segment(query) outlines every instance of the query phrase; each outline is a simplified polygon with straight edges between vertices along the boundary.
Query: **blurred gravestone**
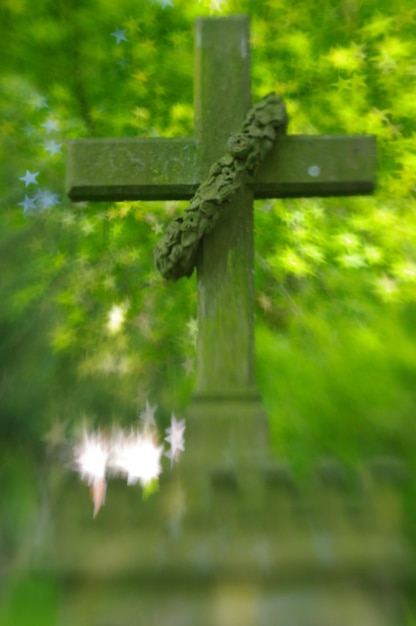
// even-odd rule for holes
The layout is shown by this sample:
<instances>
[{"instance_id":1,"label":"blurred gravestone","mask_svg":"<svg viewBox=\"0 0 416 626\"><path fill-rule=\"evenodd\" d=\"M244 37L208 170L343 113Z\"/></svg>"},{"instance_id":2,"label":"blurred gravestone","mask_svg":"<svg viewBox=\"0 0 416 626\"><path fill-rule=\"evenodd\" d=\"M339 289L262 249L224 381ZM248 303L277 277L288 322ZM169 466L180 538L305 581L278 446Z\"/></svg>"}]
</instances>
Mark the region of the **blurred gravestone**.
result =
<instances>
[{"instance_id":1,"label":"blurred gravestone","mask_svg":"<svg viewBox=\"0 0 416 626\"><path fill-rule=\"evenodd\" d=\"M47 562L43 559L39 569L62 577L63 597L60 625L117 626L139 623L162 626L175 625L260 626L273 623L293 626L386 625L398 623L398 589L407 558L400 528L400 508L393 484L399 468L387 460L354 476L330 461L319 466L307 486L299 487L286 466L273 463L268 455L265 419L255 386L253 323L253 198L369 193L374 189L375 142L373 137L333 137L281 136L251 184L245 185L223 209L217 226L201 243L196 263L198 276L198 386L188 415L186 452L178 468L167 478L162 478L160 492L145 503L117 481L110 486L106 506L93 522L87 491L74 476L67 476L55 501L53 539ZM248 20L244 17L197 20L196 29L195 112L197 138L85 140L70 142L68 158L68 192L73 200L164 199L190 199L212 164L223 154L228 136L239 128L250 105L250 81Z\"/></svg>"}]
</instances>

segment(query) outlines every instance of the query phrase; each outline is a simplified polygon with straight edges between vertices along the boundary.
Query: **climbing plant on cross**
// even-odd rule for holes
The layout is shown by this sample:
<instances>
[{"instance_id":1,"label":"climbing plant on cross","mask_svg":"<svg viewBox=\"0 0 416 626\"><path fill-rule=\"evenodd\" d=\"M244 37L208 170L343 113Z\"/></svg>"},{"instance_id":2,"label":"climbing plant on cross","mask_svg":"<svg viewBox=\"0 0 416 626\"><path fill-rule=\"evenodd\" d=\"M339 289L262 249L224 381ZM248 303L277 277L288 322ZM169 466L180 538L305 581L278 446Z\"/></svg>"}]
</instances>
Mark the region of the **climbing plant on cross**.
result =
<instances>
[{"instance_id":1,"label":"climbing plant on cross","mask_svg":"<svg viewBox=\"0 0 416 626\"><path fill-rule=\"evenodd\" d=\"M196 257L198 300L198 331L197 395L209 397L256 396L254 373L253 199L368 194L373 191L375 184L375 138L371 136L329 136L281 135L259 168L253 180L239 188L230 200L221 207L221 215L214 229L201 240ZM179 138L82 139L68 142L67 189L73 201L163 200L190 199L215 163L224 154L229 136L238 130L251 104L249 44L249 19L243 15L221 18L197 19L195 29L195 138Z\"/></svg>"}]
</instances>

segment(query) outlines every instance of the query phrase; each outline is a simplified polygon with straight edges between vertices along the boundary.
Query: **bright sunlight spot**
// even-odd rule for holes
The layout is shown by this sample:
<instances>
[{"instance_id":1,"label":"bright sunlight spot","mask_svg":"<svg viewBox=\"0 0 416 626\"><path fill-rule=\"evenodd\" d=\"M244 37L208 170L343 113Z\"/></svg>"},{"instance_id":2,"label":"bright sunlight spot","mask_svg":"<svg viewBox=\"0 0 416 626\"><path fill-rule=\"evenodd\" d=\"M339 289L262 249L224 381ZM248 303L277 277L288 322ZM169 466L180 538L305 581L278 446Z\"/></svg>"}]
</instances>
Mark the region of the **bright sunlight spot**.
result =
<instances>
[{"instance_id":1,"label":"bright sunlight spot","mask_svg":"<svg viewBox=\"0 0 416 626\"><path fill-rule=\"evenodd\" d=\"M127 305L113 305L108 315L107 327L111 333L115 333L119 332L124 322L127 309Z\"/></svg>"}]
</instances>

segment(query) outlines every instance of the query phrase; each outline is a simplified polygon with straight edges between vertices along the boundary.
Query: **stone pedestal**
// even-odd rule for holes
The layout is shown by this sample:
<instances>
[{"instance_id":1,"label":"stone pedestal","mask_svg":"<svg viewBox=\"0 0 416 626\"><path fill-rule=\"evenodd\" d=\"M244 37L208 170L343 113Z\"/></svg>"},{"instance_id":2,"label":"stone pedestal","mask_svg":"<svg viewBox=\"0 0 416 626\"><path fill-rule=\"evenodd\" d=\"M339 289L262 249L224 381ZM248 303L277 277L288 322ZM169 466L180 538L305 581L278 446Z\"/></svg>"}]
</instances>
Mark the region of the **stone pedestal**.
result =
<instances>
[{"instance_id":1,"label":"stone pedestal","mask_svg":"<svg viewBox=\"0 0 416 626\"><path fill-rule=\"evenodd\" d=\"M60 581L61 597L58 626L126 626L133 623L163 626L268 626L273 623L282 626L392 626L400 623L400 587L409 570L407 551L401 528L400 498L393 480L397 468L387 461L366 468L363 474L348 472L336 463L323 463L313 471L307 483L298 484L286 465L252 460L236 469L229 462L193 467L188 463L165 473L158 493L143 501L139 487L128 487L121 481L111 481L106 504L94 521L88 489L75 475L67 474L52 499L51 530L43 553L33 568L34 575L41 578L51 576Z\"/></svg>"}]
</instances>

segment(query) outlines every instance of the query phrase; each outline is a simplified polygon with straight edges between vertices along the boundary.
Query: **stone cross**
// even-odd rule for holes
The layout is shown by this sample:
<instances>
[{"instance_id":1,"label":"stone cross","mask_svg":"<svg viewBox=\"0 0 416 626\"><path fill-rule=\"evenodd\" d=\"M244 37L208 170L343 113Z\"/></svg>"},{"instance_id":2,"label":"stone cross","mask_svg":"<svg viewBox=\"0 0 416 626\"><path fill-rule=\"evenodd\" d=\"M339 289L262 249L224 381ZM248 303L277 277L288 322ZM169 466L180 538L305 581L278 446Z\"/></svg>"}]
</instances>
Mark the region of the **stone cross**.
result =
<instances>
[{"instance_id":1,"label":"stone cross","mask_svg":"<svg viewBox=\"0 0 416 626\"><path fill-rule=\"evenodd\" d=\"M397 531L399 517L396 499L385 478L393 472L384 463L379 469L384 479L375 485L366 477L362 506L336 466L323 465L322 479L302 498L285 467L267 462L256 432L262 412L257 397L254 375L253 199L361 194L374 190L375 144L374 137L321 136L280 136L252 182L239 190L233 200L224 206L214 230L202 240L197 258L198 312L199 326L197 392L189 414L187 451L178 467L187 465L186 481L173 472L159 499L151 499L137 512L138 502L113 486L110 503L99 520L86 519L86 506L76 488L66 488L56 508L55 542L46 566L71 581L66 593L67 601L60 613L67 624L131 623L133 615L141 614L147 623L213 626L280 624L298 626L305 624L398 624L397 582L408 553ZM196 20L195 138L86 139L70 142L68 154L68 192L73 201L191 199L213 163L224 154L228 136L239 128L251 103L248 18L238 16ZM168 510L170 534L160 531ZM114 526L119 530L114 543Z\"/></svg>"},{"instance_id":2,"label":"stone cross","mask_svg":"<svg viewBox=\"0 0 416 626\"><path fill-rule=\"evenodd\" d=\"M197 264L198 306L197 384L196 398L221 402L239 399L243 405L257 397L254 373L253 199L367 194L373 191L375 184L375 138L371 136L294 136L279 136L274 147L260 167L253 183L247 184L221 212L221 217L214 230L201 242ZM197 19L195 31L195 138L156 138L84 139L68 142L67 191L73 201L161 200L190 199L214 162L226 152L226 143L231 133L238 130L251 104L249 33L249 19L244 16Z\"/></svg>"}]
</instances>

